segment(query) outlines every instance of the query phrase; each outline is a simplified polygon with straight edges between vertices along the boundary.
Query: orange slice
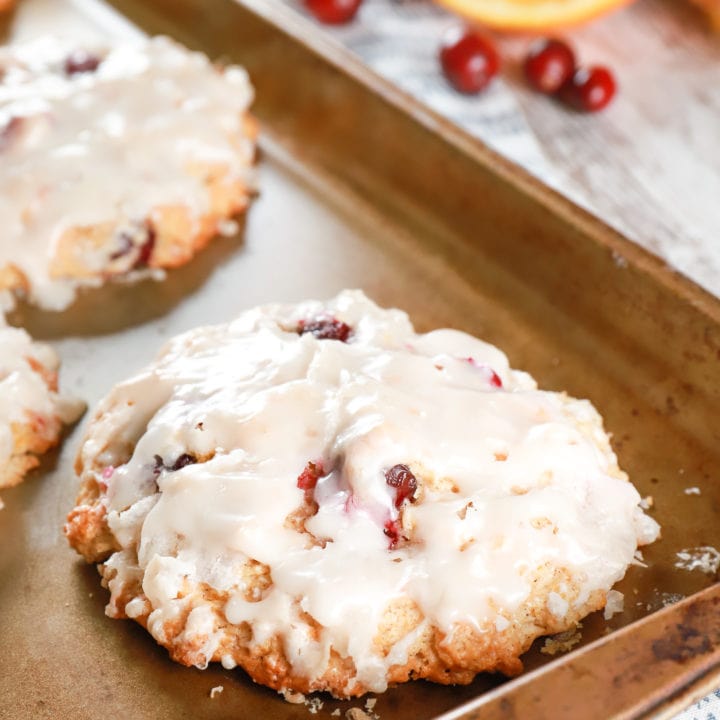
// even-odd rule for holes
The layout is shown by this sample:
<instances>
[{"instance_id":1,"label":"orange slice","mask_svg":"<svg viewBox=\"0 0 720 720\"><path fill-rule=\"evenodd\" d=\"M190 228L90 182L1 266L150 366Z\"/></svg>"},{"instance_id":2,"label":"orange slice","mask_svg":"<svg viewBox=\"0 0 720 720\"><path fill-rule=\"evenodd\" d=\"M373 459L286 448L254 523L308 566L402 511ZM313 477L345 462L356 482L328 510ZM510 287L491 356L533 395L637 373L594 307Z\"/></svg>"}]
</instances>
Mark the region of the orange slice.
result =
<instances>
[{"instance_id":1,"label":"orange slice","mask_svg":"<svg viewBox=\"0 0 720 720\"><path fill-rule=\"evenodd\" d=\"M442 5L452 11L480 24L500 30L523 31L533 32L560 28L580 24L627 4L633 0L436 0Z\"/></svg>"}]
</instances>

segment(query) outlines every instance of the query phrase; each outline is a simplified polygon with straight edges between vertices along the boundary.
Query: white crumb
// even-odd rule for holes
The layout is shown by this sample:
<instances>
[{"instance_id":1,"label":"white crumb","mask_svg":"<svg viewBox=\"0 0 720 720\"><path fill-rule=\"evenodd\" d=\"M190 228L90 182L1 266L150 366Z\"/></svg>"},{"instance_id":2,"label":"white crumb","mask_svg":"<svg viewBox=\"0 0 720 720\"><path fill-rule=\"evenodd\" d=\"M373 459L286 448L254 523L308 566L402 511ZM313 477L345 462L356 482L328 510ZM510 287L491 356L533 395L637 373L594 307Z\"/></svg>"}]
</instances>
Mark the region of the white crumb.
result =
<instances>
[{"instance_id":1,"label":"white crumb","mask_svg":"<svg viewBox=\"0 0 720 720\"><path fill-rule=\"evenodd\" d=\"M297 692L287 689L283 689L285 690L280 691L286 701L292 704L301 704L305 703L305 695L299 692Z\"/></svg>"},{"instance_id":2,"label":"white crumb","mask_svg":"<svg viewBox=\"0 0 720 720\"><path fill-rule=\"evenodd\" d=\"M340 716L340 710L341 709L337 708L331 713L331 716Z\"/></svg>"},{"instance_id":3,"label":"white crumb","mask_svg":"<svg viewBox=\"0 0 720 720\"><path fill-rule=\"evenodd\" d=\"M494 624L497 631L502 632L510 626L510 622L502 615L498 615L495 620Z\"/></svg>"},{"instance_id":4,"label":"white crumb","mask_svg":"<svg viewBox=\"0 0 720 720\"><path fill-rule=\"evenodd\" d=\"M373 720L379 720L379 717L374 711L377 702L377 698L367 698L365 705L365 709L370 715Z\"/></svg>"},{"instance_id":5,"label":"white crumb","mask_svg":"<svg viewBox=\"0 0 720 720\"><path fill-rule=\"evenodd\" d=\"M690 571L699 570L704 573L711 575L717 573L720 566L720 552L712 546L700 546L700 547L685 549L675 554L678 559L674 567Z\"/></svg>"},{"instance_id":6,"label":"white crumb","mask_svg":"<svg viewBox=\"0 0 720 720\"><path fill-rule=\"evenodd\" d=\"M311 714L317 714L319 710L321 710L324 704L320 698L314 697L305 700L305 704Z\"/></svg>"},{"instance_id":7,"label":"white crumb","mask_svg":"<svg viewBox=\"0 0 720 720\"><path fill-rule=\"evenodd\" d=\"M371 716L359 708L352 708L347 710L345 716L347 720L373 720Z\"/></svg>"},{"instance_id":8,"label":"white crumb","mask_svg":"<svg viewBox=\"0 0 720 720\"><path fill-rule=\"evenodd\" d=\"M553 656L560 653L567 652L580 642L582 638L581 631L582 623L577 623L576 627L570 629L564 632L551 637L546 638L540 652L544 654Z\"/></svg>"},{"instance_id":9,"label":"white crumb","mask_svg":"<svg viewBox=\"0 0 720 720\"><path fill-rule=\"evenodd\" d=\"M623 269L628 266L628 261L626 258L616 251L612 251L612 257L613 261L617 267Z\"/></svg>"},{"instance_id":10,"label":"white crumb","mask_svg":"<svg viewBox=\"0 0 720 720\"><path fill-rule=\"evenodd\" d=\"M229 219L218 221L217 226L217 231L221 236L226 237L233 237L238 233L239 229L239 225L236 221Z\"/></svg>"},{"instance_id":11,"label":"white crumb","mask_svg":"<svg viewBox=\"0 0 720 720\"><path fill-rule=\"evenodd\" d=\"M676 603L685 598L684 595L676 593L661 593L660 598L663 608Z\"/></svg>"},{"instance_id":12,"label":"white crumb","mask_svg":"<svg viewBox=\"0 0 720 720\"><path fill-rule=\"evenodd\" d=\"M224 686L220 685L212 688L211 689L209 695L210 699L214 699L216 695L218 695L222 693L224 689Z\"/></svg>"},{"instance_id":13,"label":"white crumb","mask_svg":"<svg viewBox=\"0 0 720 720\"><path fill-rule=\"evenodd\" d=\"M694 486L692 487L688 487L684 489L684 493L687 495L701 495L701 491L700 488Z\"/></svg>"},{"instance_id":14,"label":"white crumb","mask_svg":"<svg viewBox=\"0 0 720 720\"><path fill-rule=\"evenodd\" d=\"M569 606L568 601L555 591L549 593L546 604L548 609L556 618L561 619L567 614Z\"/></svg>"},{"instance_id":15,"label":"white crumb","mask_svg":"<svg viewBox=\"0 0 720 720\"><path fill-rule=\"evenodd\" d=\"M660 607L666 607L684 599L684 595L676 593L661 592L654 588L653 593L652 602L650 606L653 609L657 609Z\"/></svg>"},{"instance_id":16,"label":"white crumb","mask_svg":"<svg viewBox=\"0 0 720 720\"><path fill-rule=\"evenodd\" d=\"M643 510L648 510L654 506L654 499L652 495L649 495L644 498L642 498L639 504Z\"/></svg>"},{"instance_id":17,"label":"white crumb","mask_svg":"<svg viewBox=\"0 0 720 720\"><path fill-rule=\"evenodd\" d=\"M611 619L615 614L623 612L624 608L624 594L615 590L610 590L607 594L606 604L604 610L604 618L606 621Z\"/></svg>"}]
</instances>

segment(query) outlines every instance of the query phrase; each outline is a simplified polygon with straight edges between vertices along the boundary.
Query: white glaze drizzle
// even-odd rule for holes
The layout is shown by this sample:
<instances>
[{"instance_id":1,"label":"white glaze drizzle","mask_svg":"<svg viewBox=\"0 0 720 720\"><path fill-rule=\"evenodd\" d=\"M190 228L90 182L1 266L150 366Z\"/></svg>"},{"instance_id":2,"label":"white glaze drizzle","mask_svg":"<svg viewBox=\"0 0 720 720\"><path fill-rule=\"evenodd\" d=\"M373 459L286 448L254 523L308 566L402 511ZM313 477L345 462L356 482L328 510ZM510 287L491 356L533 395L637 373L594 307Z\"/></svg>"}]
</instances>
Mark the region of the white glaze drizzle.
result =
<instances>
[{"instance_id":1,"label":"white glaze drizzle","mask_svg":"<svg viewBox=\"0 0 720 720\"><path fill-rule=\"evenodd\" d=\"M640 496L618 468L596 411L589 402L538 390L530 375L511 369L502 351L468 335L448 329L417 335L403 312L379 309L358 291L345 291L330 302L252 309L230 324L198 329L172 340L154 365L116 388L106 400L82 450L86 467L119 464L114 448L139 437L130 461L105 474L109 525L124 548L107 562L117 572L112 599L139 573L152 610L148 630L161 639L164 623L176 615L182 583L206 583L230 595L223 612L231 623L252 622L254 643L281 633L294 671L314 678L325 670L330 647L354 659L358 678L372 690L382 691L388 666L405 662L412 637L401 639L386 658L373 650L373 639L389 600L412 597L429 622L451 635L457 622L504 631L515 608L529 596L531 572L546 562L568 569L580 593L574 597L563 582L548 600L549 611L562 615L571 601L580 606L595 589L607 590L623 576L637 546L655 539L659 527L639 508ZM411 543L391 551L382 527L397 512L383 472L397 463L409 464L419 478L451 478L458 491L426 488L420 502L405 505L403 526L414 525ZM296 480L308 462L320 460L331 472L319 481L314 493L320 509L305 525L325 546L308 547L308 538L283 524L304 499ZM236 570L249 557L270 566L273 584L258 603L245 600ZM297 323L327 312L354 328L349 343L296 334ZM168 464L185 452L213 459L160 474L156 493L152 470L157 454ZM194 621L208 649L216 648L222 635L208 615ZM299 605L324 628L316 642L297 614ZM492 386L486 365L502 380L502 390Z\"/></svg>"},{"instance_id":2,"label":"white glaze drizzle","mask_svg":"<svg viewBox=\"0 0 720 720\"><path fill-rule=\"evenodd\" d=\"M243 116L253 96L245 70L232 65L220 73L203 54L190 52L165 37L110 49L94 48L89 50L103 59L96 71L67 75L64 62L78 46L47 36L34 41L0 50L0 203L0 222L4 228L0 242L0 269L7 263L15 264L30 280L30 300L48 309L61 310L71 303L79 285L99 285L100 277L50 277L50 259L63 232L69 228L115 222L118 231L130 232L159 206L182 204L197 218L209 209L209 199L201 179L188 173L189 164L215 164L227 167L231 179L239 178L252 185L249 168L253 142L243 139ZM115 247L112 242L84 261L96 272L101 273ZM11 306L12 298L6 293L0 300Z\"/></svg>"}]
</instances>

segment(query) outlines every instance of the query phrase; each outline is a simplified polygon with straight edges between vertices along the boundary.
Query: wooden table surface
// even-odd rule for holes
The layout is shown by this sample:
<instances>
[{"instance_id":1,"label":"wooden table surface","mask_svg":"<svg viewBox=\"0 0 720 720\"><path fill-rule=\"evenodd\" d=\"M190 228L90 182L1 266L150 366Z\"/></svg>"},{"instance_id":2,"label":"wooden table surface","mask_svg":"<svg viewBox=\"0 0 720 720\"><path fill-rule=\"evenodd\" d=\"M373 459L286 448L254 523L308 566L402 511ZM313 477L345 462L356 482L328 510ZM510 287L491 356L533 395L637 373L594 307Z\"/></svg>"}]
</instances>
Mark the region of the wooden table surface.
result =
<instances>
[{"instance_id":1,"label":"wooden table surface","mask_svg":"<svg viewBox=\"0 0 720 720\"><path fill-rule=\"evenodd\" d=\"M720 34L713 35L700 12L683 1L641 0L630 7L572 32L571 38L581 55L592 61L605 62L616 70L621 90L615 103L605 112L589 116L571 112L527 90L517 68L528 41L508 40L502 44L516 61L505 73L543 150L558 175L556 187L630 237L662 257L716 295L720 295Z\"/></svg>"},{"instance_id":2,"label":"wooden table surface","mask_svg":"<svg viewBox=\"0 0 720 720\"><path fill-rule=\"evenodd\" d=\"M471 99L452 90L442 76L436 56L443 30L457 21L452 16L425 0L364 0L358 16L349 26L322 29L362 57L370 66L515 161L634 240L660 256L708 290L720 296L720 34L713 34L704 15L686 0L642 0L583 27L565 33L583 64L606 64L615 72L620 88L616 99L604 112L588 115L577 113L528 89L521 72L522 60L533 38L495 35L503 62L501 75L487 91ZM303 0L284 0L302 14Z\"/></svg>"}]
</instances>

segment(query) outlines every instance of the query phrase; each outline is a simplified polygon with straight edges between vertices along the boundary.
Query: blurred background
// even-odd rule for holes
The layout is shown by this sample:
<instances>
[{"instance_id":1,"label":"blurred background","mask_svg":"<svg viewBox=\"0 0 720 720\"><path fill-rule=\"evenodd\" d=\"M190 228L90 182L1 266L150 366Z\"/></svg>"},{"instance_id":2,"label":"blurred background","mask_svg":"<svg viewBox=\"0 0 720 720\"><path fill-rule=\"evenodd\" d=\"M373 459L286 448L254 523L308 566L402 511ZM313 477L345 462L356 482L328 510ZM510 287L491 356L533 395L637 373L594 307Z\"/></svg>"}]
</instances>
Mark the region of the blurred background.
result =
<instances>
[{"instance_id":1,"label":"blurred background","mask_svg":"<svg viewBox=\"0 0 720 720\"><path fill-rule=\"evenodd\" d=\"M311 1L289 0L289 4L362 58L371 67L442 114L449 117L496 150L651 251L713 293L720 294L720 32L714 31L711 16L686 0L640 0L613 10L612 0L559 2L558 18L574 4L583 5L581 12L605 11L604 2L610 2L610 12L570 28L556 27L555 20L541 29L500 31L487 27L479 17L498 5L511 8L510 18L519 24L536 22L532 0L442 0L476 15L468 22L431 0L362 0L352 20L334 26L315 19ZM535 40L545 37L560 38L573 48L579 66L603 65L614 75L617 90L610 104L599 112L577 112L560 101L534 91L523 73L523 63ZM499 72L483 90L470 96L454 89L444 75L438 56L444 33L458 25L467 25L494 44L500 60ZM353 0L327 0L342 4Z\"/></svg>"}]
</instances>

